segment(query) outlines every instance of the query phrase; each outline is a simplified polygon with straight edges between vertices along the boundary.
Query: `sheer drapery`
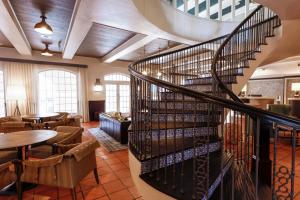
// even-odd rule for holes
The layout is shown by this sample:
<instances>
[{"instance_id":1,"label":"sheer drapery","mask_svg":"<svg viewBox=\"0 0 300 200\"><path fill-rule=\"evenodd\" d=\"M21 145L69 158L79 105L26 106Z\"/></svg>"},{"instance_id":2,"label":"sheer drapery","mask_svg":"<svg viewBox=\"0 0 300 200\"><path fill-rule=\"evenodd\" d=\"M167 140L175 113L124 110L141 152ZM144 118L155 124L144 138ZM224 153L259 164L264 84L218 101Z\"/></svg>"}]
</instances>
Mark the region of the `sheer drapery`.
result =
<instances>
[{"instance_id":1,"label":"sheer drapery","mask_svg":"<svg viewBox=\"0 0 300 200\"><path fill-rule=\"evenodd\" d=\"M83 118L83 122L85 122L89 121L88 105L87 96L87 89L86 89L88 84L87 81L87 70L84 68L78 68L78 96L79 110L79 114L80 112Z\"/></svg>"},{"instance_id":2,"label":"sheer drapery","mask_svg":"<svg viewBox=\"0 0 300 200\"><path fill-rule=\"evenodd\" d=\"M15 106L18 101L19 108L22 115L31 114L36 113L37 109L37 79L38 67L33 64L24 63L10 62L0 62L4 72L5 85L6 101L7 115L9 116L14 114Z\"/></svg>"}]
</instances>

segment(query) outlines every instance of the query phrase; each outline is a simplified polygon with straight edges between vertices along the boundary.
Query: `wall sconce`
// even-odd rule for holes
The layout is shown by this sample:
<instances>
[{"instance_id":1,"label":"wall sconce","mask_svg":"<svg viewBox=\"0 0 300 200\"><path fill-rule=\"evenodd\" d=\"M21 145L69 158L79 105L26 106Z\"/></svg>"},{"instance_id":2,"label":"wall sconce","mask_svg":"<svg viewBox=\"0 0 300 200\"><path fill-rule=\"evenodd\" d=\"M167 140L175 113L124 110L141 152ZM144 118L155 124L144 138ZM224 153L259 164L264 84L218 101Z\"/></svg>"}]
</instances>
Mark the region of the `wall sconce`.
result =
<instances>
[{"instance_id":1,"label":"wall sconce","mask_svg":"<svg viewBox=\"0 0 300 200\"><path fill-rule=\"evenodd\" d=\"M100 80L101 79L97 78L94 86L94 91L97 92L102 92L103 91L103 87L100 82Z\"/></svg>"},{"instance_id":2,"label":"wall sconce","mask_svg":"<svg viewBox=\"0 0 300 200\"><path fill-rule=\"evenodd\" d=\"M299 97L300 85L300 83L292 83L291 88L291 90L295 92L294 97Z\"/></svg>"}]
</instances>

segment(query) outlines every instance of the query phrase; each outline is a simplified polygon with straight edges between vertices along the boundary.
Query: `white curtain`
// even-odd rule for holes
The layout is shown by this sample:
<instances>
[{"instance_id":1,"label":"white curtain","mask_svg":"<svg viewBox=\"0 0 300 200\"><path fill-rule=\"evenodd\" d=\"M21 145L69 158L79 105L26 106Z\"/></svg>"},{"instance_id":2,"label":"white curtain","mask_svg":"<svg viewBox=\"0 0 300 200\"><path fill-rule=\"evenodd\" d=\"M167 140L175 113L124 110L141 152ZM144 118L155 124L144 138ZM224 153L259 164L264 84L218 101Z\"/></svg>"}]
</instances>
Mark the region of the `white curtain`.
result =
<instances>
[{"instance_id":1,"label":"white curtain","mask_svg":"<svg viewBox=\"0 0 300 200\"><path fill-rule=\"evenodd\" d=\"M85 122L89 121L88 103L87 96L87 84L88 86L87 79L87 69L85 68L78 68L78 98L79 108L79 112L82 116L83 118L83 122Z\"/></svg>"},{"instance_id":2,"label":"white curtain","mask_svg":"<svg viewBox=\"0 0 300 200\"><path fill-rule=\"evenodd\" d=\"M22 63L12 62L1 62L0 64L3 68L4 73L5 85L6 102L7 114L8 116L13 115L16 107L16 102L18 101L19 108L22 116L23 115L36 113L37 109L37 81L38 67L33 64Z\"/></svg>"}]
</instances>

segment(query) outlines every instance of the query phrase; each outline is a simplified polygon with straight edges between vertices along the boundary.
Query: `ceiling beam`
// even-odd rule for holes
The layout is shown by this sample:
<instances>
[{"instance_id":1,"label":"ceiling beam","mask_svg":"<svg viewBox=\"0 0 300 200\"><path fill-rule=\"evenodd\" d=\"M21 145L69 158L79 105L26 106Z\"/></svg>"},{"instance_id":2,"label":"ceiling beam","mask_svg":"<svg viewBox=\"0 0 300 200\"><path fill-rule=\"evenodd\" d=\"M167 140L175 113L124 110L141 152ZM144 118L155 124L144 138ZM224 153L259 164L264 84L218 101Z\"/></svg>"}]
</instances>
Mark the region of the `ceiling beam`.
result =
<instances>
[{"instance_id":1,"label":"ceiling beam","mask_svg":"<svg viewBox=\"0 0 300 200\"><path fill-rule=\"evenodd\" d=\"M122 57L123 56L128 54L140 48L149 43L155 39L157 39L157 37L153 36L147 36L139 34L137 34L131 38L113 50L102 58L101 61L106 63L110 63Z\"/></svg>"},{"instance_id":2,"label":"ceiling beam","mask_svg":"<svg viewBox=\"0 0 300 200\"><path fill-rule=\"evenodd\" d=\"M9 1L7 0L0 0L0 30L21 55L31 55L31 47L21 26L15 14Z\"/></svg>"},{"instance_id":3,"label":"ceiling beam","mask_svg":"<svg viewBox=\"0 0 300 200\"><path fill-rule=\"evenodd\" d=\"M78 0L77 0L75 5L70 24L68 32L66 39L66 42L63 51L63 58L66 59L72 59L80 46L82 42L88 33L93 24L91 17L89 15L90 13L88 9L88 1Z\"/></svg>"}]
</instances>

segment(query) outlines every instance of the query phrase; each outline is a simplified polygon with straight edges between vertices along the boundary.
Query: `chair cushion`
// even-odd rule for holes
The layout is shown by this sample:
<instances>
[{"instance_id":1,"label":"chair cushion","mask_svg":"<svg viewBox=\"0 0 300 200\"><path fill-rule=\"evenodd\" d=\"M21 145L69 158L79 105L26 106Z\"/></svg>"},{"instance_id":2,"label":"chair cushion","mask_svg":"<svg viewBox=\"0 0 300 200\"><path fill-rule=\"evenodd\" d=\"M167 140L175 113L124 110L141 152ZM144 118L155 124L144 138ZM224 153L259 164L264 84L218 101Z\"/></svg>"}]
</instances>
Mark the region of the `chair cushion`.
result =
<instances>
[{"instance_id":1,"label":"chair cushion","mask_svg":"<svg viewBox=\"0 0 300 200\"><path fill-rule=\"evenodd\" d=\"M37 158L47 158L51 156L52 156L52 146L50 145L44 144L46 145L41 145L31 148L30 152L30 156Z\"/></svg>"},{"instance_id":2,"label":"chair cushion","mask_svg":"<svg viewBox=\"0 0 300 200\"><path fill-rule=\"evenodd\" d=\"M1 164L11 161L15 159L17 159L17 151L0 151L0 164Z\"/></svg>"},{"instance_id":3,"label":"chair cushion","mask_svg":"<svg viewBox=\"0 0 300 200\"><path fill-rule=\"evenodd\" d=\"M54 137L48 140L47 141L46 143L51 145L52 144L57 143L67 138L71 135L73 134L71 133L61 132L57 132L57 135Z\"/></svg>"}]
</instances>

